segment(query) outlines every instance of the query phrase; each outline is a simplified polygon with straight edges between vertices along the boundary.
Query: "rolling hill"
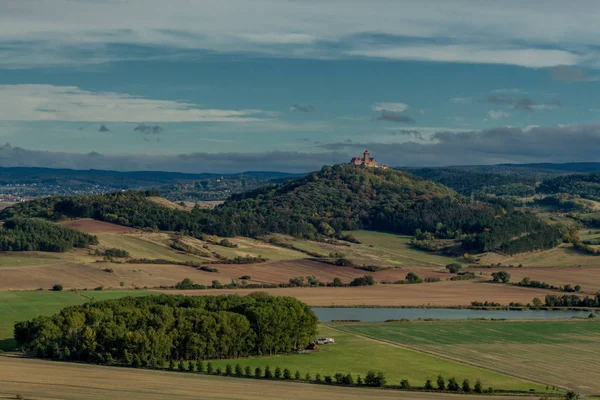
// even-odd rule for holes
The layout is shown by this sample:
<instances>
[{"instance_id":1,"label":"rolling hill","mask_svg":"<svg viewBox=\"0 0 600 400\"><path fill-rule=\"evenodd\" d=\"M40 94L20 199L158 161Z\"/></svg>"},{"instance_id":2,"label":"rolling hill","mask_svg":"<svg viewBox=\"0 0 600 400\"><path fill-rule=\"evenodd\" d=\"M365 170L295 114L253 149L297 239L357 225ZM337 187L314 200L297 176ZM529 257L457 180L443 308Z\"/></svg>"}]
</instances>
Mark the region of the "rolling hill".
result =
<instances>
[{"instance_id":1,"label":"rolling hill","mask_svg":"<svg viewBox=\"0 0 600 400\"><path fill-rule=\"evenodd\" d=\"M232 196L223 204L212 210L196 208L188 212L162 207L148 198L159 194L153 191L70 197L50 197L19 204L0 213L2 220L13 216L46 218L56 221L67 218L89 218L126 225L170 231L182 231L196 237L206 234L255 237L271 233L282 233L310 239L334 237L344 230L368 229L413 235L417 230L434 233L435 237L461 239L465 248L483 251L498 249L511 253L555 246L560 240L562 235L558 227L548 225L529 213L516 211L499 201L492 203L469 199L440 184L400 171L365 168L348 165L325 166L324 168L301 178Z\"/></svg>"}]
</instances>

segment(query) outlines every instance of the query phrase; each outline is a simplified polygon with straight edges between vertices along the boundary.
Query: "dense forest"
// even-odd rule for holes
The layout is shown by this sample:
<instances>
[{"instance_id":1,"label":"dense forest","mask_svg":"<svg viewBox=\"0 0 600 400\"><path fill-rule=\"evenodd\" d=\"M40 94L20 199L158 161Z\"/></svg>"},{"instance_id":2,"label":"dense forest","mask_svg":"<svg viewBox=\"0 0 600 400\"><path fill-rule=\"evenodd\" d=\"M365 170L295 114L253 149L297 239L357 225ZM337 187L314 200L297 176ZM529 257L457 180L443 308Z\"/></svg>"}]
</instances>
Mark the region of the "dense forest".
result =
<instances>
[{"instance_id":1,"label":"dense forest","mask_svg":"<svg viewBox=\"0 0 600 400\"><path fill-rule=\"evenodd\" d=\"M270 296L264 293L255 293L245 297L237 296L175 296L169 295L121 298L122 299L88 303L84 305L68 307L52 317L39 317L29 321L16 323L14 332L19 347L45 358L140 366L161 366L172 360L196 360L267 355L294 352L304 348L313 340L316 333L317 318L308 306L294 298Z\"/></svg>"},{"instance_id":2,"label":"dense forest","mask_svg":"<svg viewBox=\"0 0 600 400\"><path fill-rule=\"evenodd\" d=\"M538 193L550 194L565 193L592 200L600 201L600 173L592 173L590 174L580 174L561 176L545 180L537 189Z\"/></svg>"},{"instance_id":3,"label":"dense forest","mask_svg":"<svg viewBox=\"0 0 600 400\"><path fill-rule=\"evenodd\" d=\"M344 230L368 229L413 235L417 230L434 233L436 237L464 239L468 248L476 250L504 249L511 252L553 247L562 235L558 228L541 222L532 214L513 210L508 203L498 200L485 202L467 198L440 184L401 171L362 168L349 165L325 166L319 171L302 178L240 194L234 195L222 205L212 210L196 208L190 212L167 209L151 202L146 197L159 194L155 192L126 192L102 195L71 197L50 197L22 203L0 212L0 218L9 218L13 216L46 218L55 221L65 218L91 218L131 226L145 227L169 231L182 231L199 238L203 233L228 237L235 236L257 237L269 233L282 233L310 239L332 236Z\"/></svg>"},{"instance_id":4,"label":"dense forest","mask_svg":"<svg viewBox=\"0 0 600 400\"><path fill-rule=\"evenodd\" d=\"M80 248L84 248L90 245L98 244L98 239L94 236L72 229L54 224L46 221L35 219L16 218L6 219L0 229L0 251L34 251L63 252L68 251L75 247Z\"/></svg>"},{"instance_id":5,"label":"dense forest","mask_svg":"<svg viewBox=\"0 0 600 400\"><path fill-rule=\"evenodd\" d=\"M503 173L471 171L458 168L431 168L409 169L408 171L422 178L432 180L449 187L466 196L474 195L479 196L491 195L504 196L530 196L535 194L535 188L539 177L532 175L526 175L515 173Z\"/></svg>"}]
</instances>

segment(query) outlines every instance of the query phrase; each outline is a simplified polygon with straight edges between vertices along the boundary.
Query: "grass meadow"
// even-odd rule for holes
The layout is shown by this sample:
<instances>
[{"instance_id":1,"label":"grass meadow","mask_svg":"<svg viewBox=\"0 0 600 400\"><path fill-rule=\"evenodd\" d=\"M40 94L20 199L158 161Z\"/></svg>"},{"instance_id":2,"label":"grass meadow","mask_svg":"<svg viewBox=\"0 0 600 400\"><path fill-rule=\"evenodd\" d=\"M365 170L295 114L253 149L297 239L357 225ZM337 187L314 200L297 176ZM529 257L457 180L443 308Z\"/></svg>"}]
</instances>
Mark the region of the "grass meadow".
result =
<instances>
[{"instance_id":1,"label":"grass meadow","mask_svg":"<svg viewBox=\"0 0 600 400\"><path fill-rule=\"evenodd\" d=\"M91 300L105 300L129 296L136 296L149 294L147 292L136 290L121 290L119 291L91 291L69 292L33 291L16 291L12 292L4 291L0 291L0 351L9 351L14 349L15 343L13 339L13 327L16 322L31 319L43 315L51 315L58 312L63 308L69 306L82 304Z\"/></svg>"},{"instance_id":2,"label":"grass meadow","mask_svg":"<svg viewBox=\"0 0 600 400\"><path fill-rule=\"evenodd\" d=\"M336 373L351 373L355 379L360 374L363 378L369 370L385 372L388 384L398 385L402 379L407 379L412 386L423 386L428 378L435 382L440 373L446 379L454 377L461 382L466 377L473 385L478 378L486 388L491 386L497 389L527 391L531 389L538 391L544 390L545 386L496 372L444 359L424 353L379 342L324 326L320 326L319 335L335 338L336 343L321 346L319 351L302 354L275 356L234 360L222 360L212 361L214 368L220 367L224 370L228 363L233 366L239 363L242 367L249 366L253 369L260 366L263 370L268 365L273 372L277 367L290 369L293 375L298 369L303 377L308 372L314 378L317 373L332 376Z\"/></svg>"},{"instance_id":3,"label":"grass meadow","mask_svg":"<svg viewBox=\"0 0 600 400\"><path fill-rule=\"evenodd\" d=\"M562 320L555 321L450 321L362 324L351 324L340 326L343 330L434 354L536 381L565 388L571 388L586 394L600 394L600 386L597 372L600 365L600 321L589 320Z\"/></svg>"}]
</instances>

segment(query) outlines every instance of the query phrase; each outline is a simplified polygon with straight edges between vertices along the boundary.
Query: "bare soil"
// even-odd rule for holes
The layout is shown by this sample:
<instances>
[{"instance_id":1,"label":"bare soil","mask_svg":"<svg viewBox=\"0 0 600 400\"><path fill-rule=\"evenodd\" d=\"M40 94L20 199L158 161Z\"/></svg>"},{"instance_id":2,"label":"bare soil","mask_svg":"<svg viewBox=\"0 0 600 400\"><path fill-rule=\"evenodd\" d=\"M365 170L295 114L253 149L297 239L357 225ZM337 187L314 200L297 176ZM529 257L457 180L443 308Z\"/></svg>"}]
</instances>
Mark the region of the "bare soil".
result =
<instances>
[{"instance_id":1,"label":"bare soil","mask_svg":"<svg viewBox=\"0 0 600 400\"><path fill-rule=\"evenodd\" d=\"M0 356L0 399L16 399L17 394L29 400L55 399L76 400L84 398L88 400L109 400L125 398L129 400L204 399L237 400L241 399L256 400L277 400L282 399L315 400L348 399L346 400L391 399L424 400L434 398L442 400L483 400L490 396L421 393L361 388L349 388L321 385L210 376L186 373L157 371L128 368L109 367ZM493 396L498 400L509 400L513 396ZM535 397L520 397L524 400Z\"/></svg>"},{"instance_id":2,"label":"bare soil","mask_svg":"<svg viewBox=\"0 0 600 400\"><path fill-rule=\"evenodd\" d=\"M68 227L79 230L83 232L92 234L103 233L112 233L116 234L129 233L134 233L139 231L133 228L118 225L105 222L88 219L78 219L80 220L75 220L63 222L59 223L60 225Z\"/></svg>"}]
</instances>

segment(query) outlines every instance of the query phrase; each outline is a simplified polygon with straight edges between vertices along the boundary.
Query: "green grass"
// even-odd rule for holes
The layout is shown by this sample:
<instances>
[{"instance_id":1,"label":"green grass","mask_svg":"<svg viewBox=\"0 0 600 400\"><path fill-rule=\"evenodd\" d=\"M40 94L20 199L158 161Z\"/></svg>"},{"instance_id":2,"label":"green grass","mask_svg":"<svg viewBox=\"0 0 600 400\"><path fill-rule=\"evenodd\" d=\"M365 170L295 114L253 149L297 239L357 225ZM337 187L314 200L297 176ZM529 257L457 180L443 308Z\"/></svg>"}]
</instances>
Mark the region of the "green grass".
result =
<instances>
[{"instance_id":1,"label":"green grass","mask_svg":"<svg viewBox=\"0 0 600 400\"><path fill-rule=\"evenodd\" d=\"M58 255L54 254L43 255L38 253L2 253L0 256L0 268L7 267L32 266L56 263L60 261Z\"/></svg>"},{"instance_id":2,"label":"green grass","mask_svg":"<svg viewBox=\"0 0 600 400\"><path fill-rule=\"evenodd\" d=\"M578 342L600 342L600 323L595 321L578 321L572 320L558 321L441 321L429 322L391 323L356 324L344 325L342 329L406 345L416 346L428 345L492 344L496 343L507 344L568 343L573 341L573 337L579 337Z\"/></svg>"},{"instance_id":3,"label":"green grass","mask_svg":"<svg viewBox=\"0 0 600 400\"><path fill-rule=\"evenodd\" d=\"M588 320L563 320L559 321L444 321L399 323L349 324L341 326L341 329L449 358L460 360L470 364L492 369L553 386L573 389L579 392L590 394L600 394L600 383L596 377L600 362L597 356L600 352L600 321Z\"/></svg>"},{"instance_id":4,"label":"green grass","mask_svg":"<svg viewBox=\"0 0 600 400\"><path fill-rule=\"evenodd\" d=\"M214 367L220 367L224 370L228 363L233 366L238 363L243 367L248 365L253 369L260 366L263 370L268 365L273 372L278 365L281 369L289 368L293 375L297 369L303 377L308 371L314 379L316 373L333 376L337 372L346 374L351 373L355 379L358 374L364 377L369 370L385 372L388 384L399 384L402 379L408 379L412 386L423 386L428 378L434 382L440 374L446 378L454 377L461 382L467 378L473 383L480 378L485 388L491 386L497 389L514 390L544 389L541 385L487 370L436 357L428 354L372 341L362 337L321 326L318 334L335 338L336 343L322 346L318 352L304 354L275 356L235 360L220 360L212 362Z\"/></svg>"},{"instance_id":5,"label":"green grass","mask_svg":"<svg viewBox=\"0 0 600 400\"><path fill-rule=\"evenodd\" d=\"M14 349L15 343L12 338L14 324L19 321L28 320L41 315L52 315L67 306L82 304L91 300L105 300L129 296L134 296L147 295L148 292L136 290L123 290L121 291L92 291L70 292L33 291L13 292L0 292L0 350L9 351Z\"/></svg>"},{"instance_id":6,"label":"green grass","mask_svg":"<svg viewBox=\"0 0 600 400\"><path fill-rule=\"evenodd\" d=\"M412 248L409 244L411 236L380 232L370 231L349 231L344 233L352 235L360 241L361 245L352 244L351 248L365 253L400 266L413 267L442 267L450 263L457 263L464 264L464 260L460 257L451 257L430 253Z\"/></svg>"},{"instance_id":7,"label":"green grass","mask_svg":"<svg viewBox=\"0 0 600 400\"><path fill-rule=\"evenodd\" d=\"M189 261L199 261L199 259L195 257L177 252L165 245L161 245L135 237L118 234L97 234L101 245L108 247L114 247L124 249L128 251L132 257L136 258L157 259L163 259L173 261L178 261L182 262Z\"/></svg>"}]
</instances>

